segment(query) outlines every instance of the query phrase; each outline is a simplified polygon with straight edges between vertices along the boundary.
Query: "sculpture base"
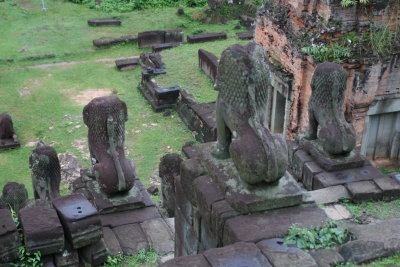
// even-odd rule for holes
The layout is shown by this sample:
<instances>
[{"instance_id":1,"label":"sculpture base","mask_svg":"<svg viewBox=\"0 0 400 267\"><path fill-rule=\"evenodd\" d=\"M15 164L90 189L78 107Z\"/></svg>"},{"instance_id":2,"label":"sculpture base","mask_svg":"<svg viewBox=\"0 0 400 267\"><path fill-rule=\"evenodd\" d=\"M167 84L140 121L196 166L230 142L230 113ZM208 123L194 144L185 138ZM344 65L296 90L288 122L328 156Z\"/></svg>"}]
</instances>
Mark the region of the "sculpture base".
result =
<instances>
[{"instance_id":1,"label":"sculpture base","mask_svg":"<svg viewBox=\"0 0 400 267\"><path fill-rule=\"evenodd\" d=\"M291 174L287 173L275 183L262 183L254 185L248 184L241 179L232 159L221 160L214 158L211 154L211 147L213 143L208 143L201 146L201 150L199 158L210 176L218 185L223 193L225 192L227 201L234 209L242 214L264 211L279 208L294 206L302 204L303 198L302 190Z\"/></svg>"},{"instance_id":2,"label":"sculpture base","mask_svg":"<svg viewBox=\"0 0 400 267\"><path fill-rule=\"evenodd\" d=\"M348 189L351 184L363 181L386 179L388 177L383 174L376 168L371 165L368 160L364 159L361 155L356 152L355 151L352 158L350 154L350 162L345 162L346 158L333 160L323 154L315 154L307 153L311 150L306 150L304 146L310 147L309 141L294 142L290 141L288 142L289 154L289 161L290 171L297 180L302 183L307 190L316 190L326 188L333 186L342 185ZM330 171L324 168L326 165L320 162L324 163L328 162L332 163L333 169L336 171ZM356 194L351 194L352 199L356 198ZM382 187L381 191L386 191Z\"/></svg>"},{"instance_id":3,"label":"sculpture base","mask_svg":"<svg viewBox=\"0 0 400 267\"><path fill-rule=\"evenodd\" d=\"M347 155L341 156L336 157L327 153L327 152L323 150L318 141L314 140L309 140L303 139L298 142L303 146L304 150L308 152L314 160L319 166L327 171L335 171L347 169L356 168L364 166L366 159L361 156L358 152L353 151Z\"/></svg>"},{"instance_id":4,"label":"sculpture base","mask_svg":"<svg viewBox=\"0 0 400 267\"><path fill-rule=\"evenodd\" d=\"M16 138L15 140L11 138L12 139L0 139L0 150L4 150L9 149L16 148L20 147L20 144L18 140Z\"/></svg>"},{"instance_id":5,"label":"sculpture base","mask_svg":"<svg viewBox=\"0 0 400 267\"><path fill-rule=\"evenodd\" d=\"M82 193L90 199L96 207L100 214L105 214L122 211L131 210L148 206L155 206L146 192L141 182L137 179L133 187L129 191L122 193L109 196L102 192L98 183L95 178L89 175L87 169L82 171L81 176L82 181L84 185L84 188L75 188L77 193ZM82 192L82 190L86 190L86 192Z\"/></svg>"}]
</instances>

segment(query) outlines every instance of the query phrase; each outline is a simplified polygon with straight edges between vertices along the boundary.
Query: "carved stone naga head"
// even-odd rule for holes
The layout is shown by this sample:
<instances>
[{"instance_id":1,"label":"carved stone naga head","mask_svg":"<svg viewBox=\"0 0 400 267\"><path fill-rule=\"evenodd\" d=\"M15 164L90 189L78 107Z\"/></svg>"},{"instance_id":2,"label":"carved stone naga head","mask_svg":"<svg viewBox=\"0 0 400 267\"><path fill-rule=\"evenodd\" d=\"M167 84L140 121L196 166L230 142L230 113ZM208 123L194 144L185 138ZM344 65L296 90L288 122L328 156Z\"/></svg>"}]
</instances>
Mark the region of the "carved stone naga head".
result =
<instances>
[{"instance_id":1,"label":"carved stone naga head","mask_svg":"<svg viewBox=\"0 0 400 267\"><path fill-rule=\"evenodd\" d=\"M88 126L88 134L89 148L93 164L92 171L98 182L102 191L109 195L127 191L133 187L135 178L135 169L132 160L126 158L124 151L125 129L125 122L128 120L126 104L115 96L96 97L84 107L83 114L84 123Z\"/></svg>"}]
</instances>

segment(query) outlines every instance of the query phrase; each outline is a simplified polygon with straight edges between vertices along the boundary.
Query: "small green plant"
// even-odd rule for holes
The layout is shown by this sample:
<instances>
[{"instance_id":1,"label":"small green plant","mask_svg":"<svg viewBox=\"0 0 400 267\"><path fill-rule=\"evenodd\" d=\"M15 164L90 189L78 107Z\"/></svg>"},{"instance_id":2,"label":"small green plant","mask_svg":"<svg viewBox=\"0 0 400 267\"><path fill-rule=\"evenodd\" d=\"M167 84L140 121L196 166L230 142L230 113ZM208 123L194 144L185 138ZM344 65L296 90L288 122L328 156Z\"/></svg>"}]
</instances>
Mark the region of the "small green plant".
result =
<instances>
[{"instance_id":1,"label":"small green plant","mask_svg":"<svg viewBox=\"0 0 400 267\"><path fill-rule=\"evenodd\" d=\"M25 247L24 246L20 246L22 247L19 247L18 256L18 263L12 263L11 266L16 267L39 267L43 266L43 263L41 261L41 253L39 252L35 252L33 253L27 252Z\"/></svg>"},{"instance_id":2,"label":"small green plant","mask_svg":"<svg viewBox=\"0 0 400 267\"><path fill-rule=\"evenodd\" d=\"M127 258L126 262L128 266L141 266L149 264L156 264L159 257L159 256L155 251L150 248L151 249L147 250L141 249L137 254L132 256L132 257Z\"/></svg>"},{"instance_id":3,"label":"small green plant","mask_svg":"<svg viewBox=\"0 0 400 267\"><path fill-rule=\"evenodd\" d=\"M395 31L390 31L389 25L383 26L379 26L373 23L370 26L369 33L365 36L369 39L369 43L373 50L377 55L381 59L396 50L396 44L398 44L400 40L400 28L398 25Z\"/></svg>"},{"instance_id":4,"label":"small green plant","mask_svg":"<svg viewBox=\"0 0 400 267\"><path fill-rule=\"evenodd\" d=\"M303 52L311 55L314 60L318 62L328 62L343 63L343 60L348 58L352 55L349 49L345 47L343 47L338 44L332 44L328 46L322 44L320 45L312 45L308 47L304 47L300 50Z\"/></svg>"},{"instance_id":5,"label":"small green plant","mask_svg":"<svg viewBox=\"0 0 400 267\"><path fill-rule=\"evenodd\" d=\"M116 267L121 266L121 265L125 260L124 256L121 254L119 254L114 257L111 257L109 256L106 261L103 265L103 267Z\"/></svg>"},{"instance_id":6,"label":"small green plant","mask_svg":"<svg viewBox=\"0 0 400 267\"><path fill-rule=\"evenodd\" d=\"M344 7L348 7L353 6L359 3L359 4L363 4L364 5L368 3L370 1L368 0L341 0L341 6Z\"/></svg>"},{"instance_id":7,"label":"small green plant","mask_svg":"<svg viewBox=\"0 0 400 267\"><path fill-rule=\"evenodd\" d=\"M325 248L332 248L339 244L344 243L349 237L349 232L339 229L334 221L328 220L322 227L318 228L313 228L309 229L305 228L300 228L296 225L292 225L289 229L289 232L285 239L285 244L294 244L299 248L307 251Z\"/></svg>"}]
</instances>

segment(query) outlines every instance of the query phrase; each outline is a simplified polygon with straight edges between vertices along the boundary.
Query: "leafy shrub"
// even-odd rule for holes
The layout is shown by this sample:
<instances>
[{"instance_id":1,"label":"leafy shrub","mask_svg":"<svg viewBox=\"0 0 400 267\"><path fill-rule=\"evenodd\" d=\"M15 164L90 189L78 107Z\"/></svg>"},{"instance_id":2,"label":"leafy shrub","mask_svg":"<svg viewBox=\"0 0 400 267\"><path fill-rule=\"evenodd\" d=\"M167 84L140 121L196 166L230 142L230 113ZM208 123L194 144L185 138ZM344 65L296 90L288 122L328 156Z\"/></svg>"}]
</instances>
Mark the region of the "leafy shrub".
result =
<instances>
[{"instance_id":1,"label":"leafy shrub","mask_svg":"<svg viewBox=\"0 0 400 267\"><path fill-rule=\"evenodd\" d=\"M332 44L328 46L322 44L320 45L310 45L312 46L302 48L301 51L305 53L310 54L316 62L328 62L343 63L343 60L348 58L352 55L349 49L345 47L343 47L338 44Z\"/></svg>"},{"instance_id":2,"label":"leafy shrub","mask_svg":"<svg viewBox=\"0 0 400 267\"><path fill-rule=\"evenodd\" d=\"M112 257L109 256L106 261L102 266L105 267L116 267L121 266L121 265L124 261L125 260L123 255L121 254L116 255L118 256Z\"/></svg>"},{"instance_id":3,"label":"leafy shrub","mask_svg":"<svg viewBox=\"0 0 400 267\"><path fill-rule=\"evenodd\" d=\"M12 263L11 266L16 267L39 267L43 266L43 263L41 261L41 253L39 252L31 253L27 252L25 247L24 246L20 246L22 247L19 247L18 256L18 263Z\"/></svg>"},{"instance_id":4,"label":"leafy shrub","mask_svg":"<svg viewBox=\"0 0 400 267\"><path fill-rule=\"evenodd\" d=\"M304 228L300 228L293 224L289 229L289 233L285 238L285 244L294 244L299 248L305 250L313 250L325 248L331 248L343 243L349 238L349 233L338 228L336 223L332 220L328 220L322 227L309 229Z\"/></svg>"},{"instance_id":5,"label":"leafy shrub","mask_svg":"<svg viewBox=\"0 0 400 267\"><path fill-rule=\"evenodd\" d=\"M368 0L341 0L341 6L344 7L348 7L353 6L359 3L364 5L368 3L370 1Z\"/></svg>"},{"instance_id":6,"label":"leafy shrub","mask_svg":"<svg viewBox=\"0 0 400 267\"><path fill-rule=\"evenodd\" d=\"M100 5L96 3L96 0L67 0L74 3L86 5L86 6L108 12L116 11L121 12L125 12L135 10L139 10L152 8L169 7L202 7L207 4L207 0L102 0Z\"/></svg>"}]
</instances>

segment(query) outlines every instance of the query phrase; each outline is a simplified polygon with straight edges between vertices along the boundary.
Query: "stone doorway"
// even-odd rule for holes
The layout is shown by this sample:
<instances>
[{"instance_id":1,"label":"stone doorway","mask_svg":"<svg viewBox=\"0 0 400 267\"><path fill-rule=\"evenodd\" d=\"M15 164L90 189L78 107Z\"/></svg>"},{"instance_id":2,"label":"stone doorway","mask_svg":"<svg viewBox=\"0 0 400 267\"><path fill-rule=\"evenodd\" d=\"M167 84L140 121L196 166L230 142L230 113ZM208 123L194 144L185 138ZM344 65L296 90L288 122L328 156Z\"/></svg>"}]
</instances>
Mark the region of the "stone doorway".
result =
<instances>
[{"instance_id":1,"label":"stone doorway","mask_svg":"<svg viewBox=\"0 0 400 267\"><path fill-rule=\"evenodd\" d=\"M373 160L378 166L400 166L400 97L398 94L384 97L378 97L372 104L367 114L365 131L363 137L361 151L367 158Z\"/></svg>"}]
</instances>

